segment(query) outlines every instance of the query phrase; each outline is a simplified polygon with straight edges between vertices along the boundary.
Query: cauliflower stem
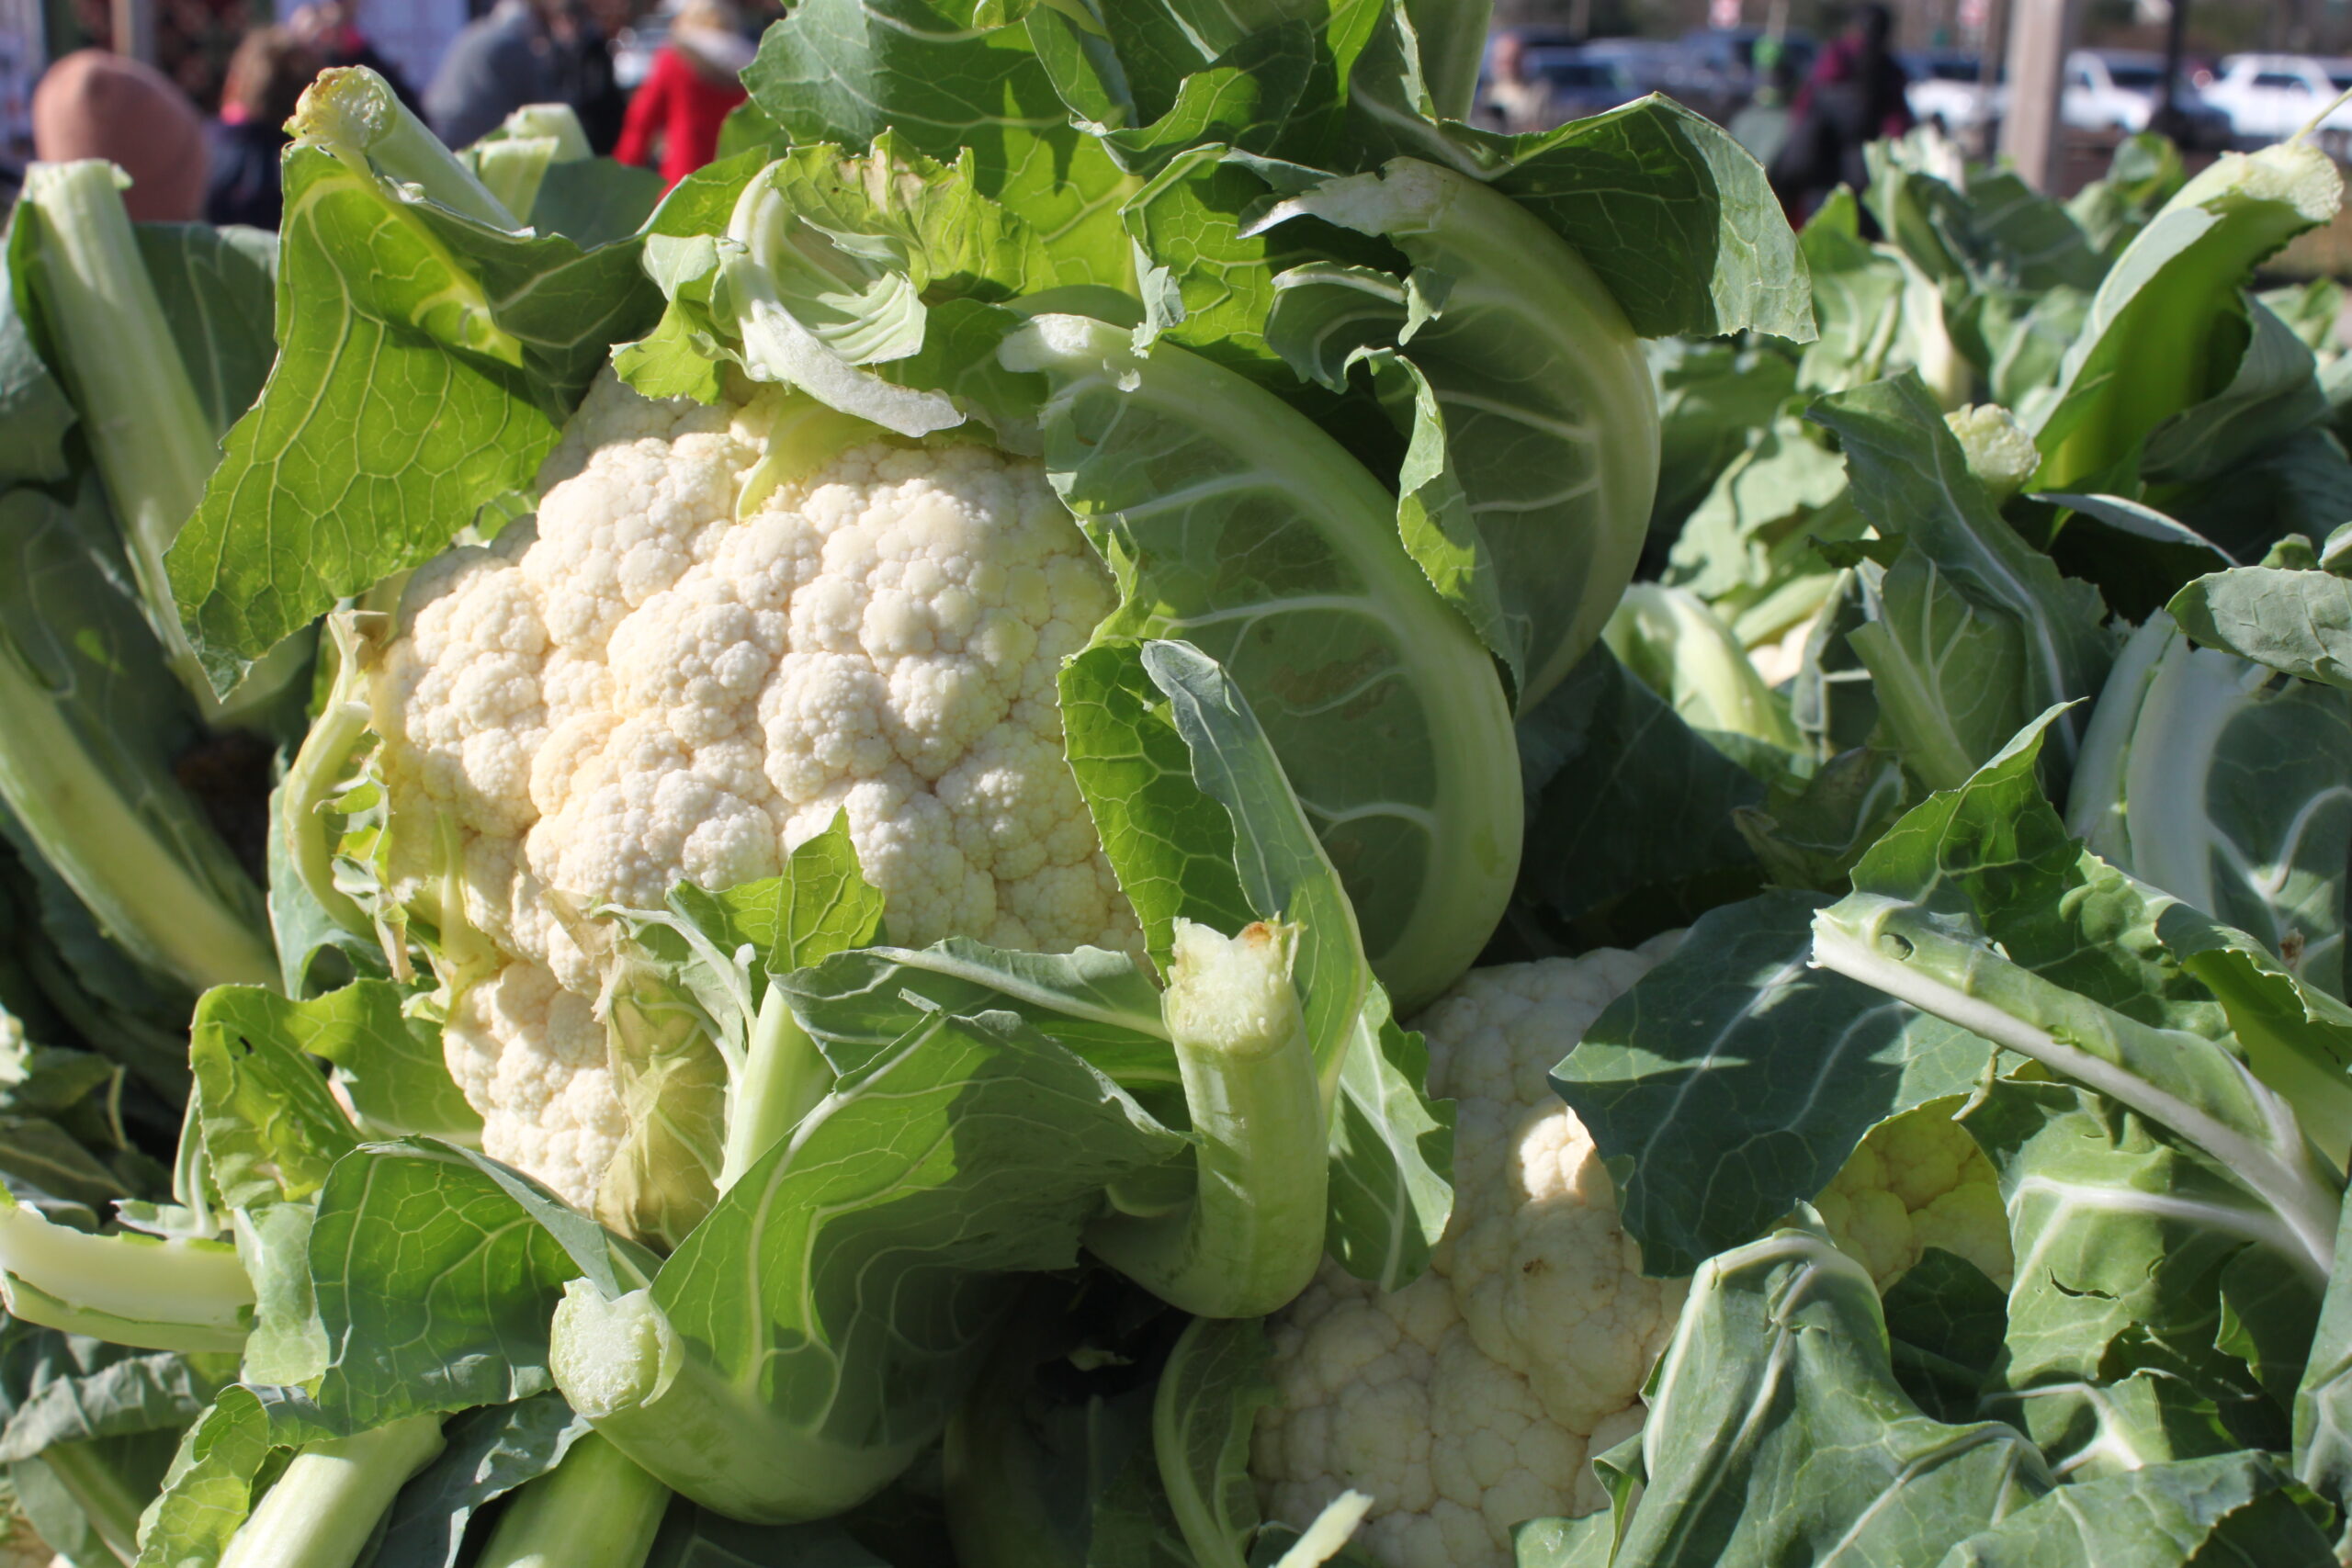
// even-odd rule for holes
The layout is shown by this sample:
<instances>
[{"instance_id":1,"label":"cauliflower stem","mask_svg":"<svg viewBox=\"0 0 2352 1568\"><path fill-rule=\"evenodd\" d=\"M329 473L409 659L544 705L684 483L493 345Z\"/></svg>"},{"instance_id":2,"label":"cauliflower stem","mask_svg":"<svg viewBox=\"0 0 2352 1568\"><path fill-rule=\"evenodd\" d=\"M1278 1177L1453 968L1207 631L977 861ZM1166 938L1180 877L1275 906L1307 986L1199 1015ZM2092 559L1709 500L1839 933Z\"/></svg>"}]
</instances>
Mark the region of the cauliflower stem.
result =
<instances>
[{"instance_id":1,"label":"cauliflower stem","mask_svg":"<svg viewBox=\"0 0 2352 1568\"><path fill-rule=\"evenodd\" d=\"M81 1511L97 1539L125 1562L134 1562L138 1554L137 1536L141 1510L150 1498L145 1491L132 1491L130 1483L107 1453L105 1439L56 1442L42 1450L36 1462Z\"/></svg>"},{"instance_id":2,"label":"cauliflower stem","mask_svg":"<svg viewBox=\"0 0 2352 1568\"><path fill-rule=\"evenodd\" d=\"M478 1568L637 1568L646 1558L673 1494L606 1439L591 1433L576 1440L554 1471L524 1487L506 1510L478 1562Z\"/></svg>"},{"instance_id":3,"label":"cauliflower stem","mask_svg":"<svg viewBox=\"0 0 2352 1568\"><path fill-rule=\"evenodd\" d=\"M608 1300L594 1283L571 1280L554 1315L550 1367L569 1403L622 1451L658 1456L662 1475L689 1480L696 1501L727 1516L758 1523L787 1523L826 1517L872 1495L903 1472L927 1444L931 1433L902 1442L854 1443L806 1430L767 1402L758 1388L743 1386L691 1352L649 1291L639 1289Z\"/></svg>"},{"instance_id":4,"label":"cauliflower stem","mask_svg":"<svg viewBox=\"0 0 2352 1568\"><path fill-rule=\"evenodd\" d=\"M288 130L293 135L318 142L345 160L365 159L388 179L418 186L429 199L475 220L503 230L516 230L522 223L398 96L381 75L364 65L324 69L302 94Z\"/></svg>"},{"instance_id":5,"label":"cauliflower stem","mask_svg":"<svg viewBox=\"0 0 2352 1568\"><path fill-rule=\"evenodd\" d=\"M26 175L24 201L39 219L40 281L67 382L73 389L96 463L119 520L141 605L174 672L210 728L255 726L306 667L310 637L290 637L249 667L229 700L220 700L183 625L164 566L164 554L198 505L218 456L219 438L175 345L121 197L119 170L101 159L35 166Z\"/></svg>"},{"instance_id":6,"label":"cauliflower stem","mask_svg":"<svg viewBox=\"0 0 2352 1568\"><path fill-rule=\"evenodd\" d=\"M438 1416L410 1416L353 1437L315 1443L297 1454L235 1535L220 1560L220 1568L348 1568L358 1560L401 1485L442 1451L444 1445Z\"/></svg>"},{"instance_id":7,"label":"cauliflower stem","mask_svg":"<svg viewBox=\"0 0 2352 1568\"><path fill-rule=\"evenodd\" d=\"M1193 1163L1191 1198L1164 1211L1098 1218L1084 1235L1101 1259L1186 1311L1226 1319L1255 1316L1286 1303L1313 1278L1322 1251L1327 1176L1325 1119L1306 1021L1291 976L1295 931L1257 922L1232 938L1181 921L1162 1010L1190 1106ZM747 1521L786 1523L821 1517L863 1500L903 1471L933 1434L917 1428L901 1437L834 1429L809 1399L779 1398L689 1337L650 1289L612 1294L587 1280L572 1280L555 1311L549 1368L571 1404L624 1453L704 1506ZM785 988L772 984L753 1024L719 1185L729 1190L788 1136L785 1162L819 1169L842 1157L828 1127L851 1101L821 1091L832 1082L812 1043L782 1004ZM1152 1169L1169 1167L1182 1144L1162 1131Z\"/></svg>"},{"instance_id":8,"label":"cauliflower stem","mask_svg":"<svg viewBox=\"0 0 2352 1568\"><path fill-rule=\"evenodd\" d=\"M1170 1303L1202 1317L1259 1316L1292 1300L1313 1279L1322 1250L1328 1177L1323 1108L1306 1023L1290 978L1295 932L1256 922L1230 940L1204 926L1180 919L1163 1009L1182 1075L1197 1157L1195 1195L1177 1212L1151 1216L1118 1215L1098 1222L1087 1235L1095 1255Z\"/></svg>"},{"instance_id":9,"label":"cauliflower stem","mask_svg":"<svg viewBox=\"0 0 2352 1568\"><path fill-rule=\"evenodd\" d=\"M833 1074L805 1031L793 1017L781 987L770 985L753 1021L742 1070L730 1088L727 1132L717 1188L726 1191L773 1145L782 1140L831 1088Z\"/></svg>"},{"instance_id":10,"label":"cauliflower stem","mask_svg":"<svg viewBox=\"0 0 2352 1568\"><path fill-rule=\"evenodd\" d=\"M165 1239L141 1235L95 1235L51 1222L0 1188L0 1297L11 1315L28 1323L141 1348L187 1352L235 1352L243 1347L251 1321L255 1292L234 1248L222 1243L192 1239Z\"/></svg>"},{"instance_id":11,"label":"cauliflower stem","mask_svg":"<svg viewBox=\"0 0 2352 1568\"><path fill-rule=\"evenodd\" d=\"M52 866L110 933L142 962L197 990L216 984L272 984L277 972L258 913L259 901L222 846L198 838L192 847L207 864L165 840L120 791L103 761L79 738L51 687L14 638L0 631L0 721L8 739L0 749L0 795L33 839L50 851Z\"/></svg>"}]
</instances>

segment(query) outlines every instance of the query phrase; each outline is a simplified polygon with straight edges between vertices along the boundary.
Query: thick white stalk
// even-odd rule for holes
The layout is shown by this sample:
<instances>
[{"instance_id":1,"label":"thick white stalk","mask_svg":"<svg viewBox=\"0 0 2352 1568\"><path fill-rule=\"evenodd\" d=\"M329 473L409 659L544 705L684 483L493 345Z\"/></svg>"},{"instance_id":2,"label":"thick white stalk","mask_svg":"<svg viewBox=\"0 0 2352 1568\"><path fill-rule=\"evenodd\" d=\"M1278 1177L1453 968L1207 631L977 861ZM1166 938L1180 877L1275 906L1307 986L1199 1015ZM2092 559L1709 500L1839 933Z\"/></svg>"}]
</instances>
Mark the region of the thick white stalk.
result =
<instances>
[{"instance_id":1,"label":"thick white stalk","mask_svg":"<svg viewBox=\"0 0 2352 1568\"><path fill-rule=\"evenodd\" d=\"M500 1521L475 1568L642 1568L673 1494L608 1440L592 1433L577 1439L554 1471L521 1489Z\"/></svg>"},{"instance_id":2,"label":"thick white stalk","mask_svg":"<svg viewBox=\"0 0 2352 1568\"><path fill-rule=\"evenodd\" d=\"M349 1438L322 1441L300 1451L232 1539L220 1560L220 1568L352 1568L367 1547L381 1517L402 1485L444 1450L439 1416L413 1416Z\"/></svg>"}]
</instances>

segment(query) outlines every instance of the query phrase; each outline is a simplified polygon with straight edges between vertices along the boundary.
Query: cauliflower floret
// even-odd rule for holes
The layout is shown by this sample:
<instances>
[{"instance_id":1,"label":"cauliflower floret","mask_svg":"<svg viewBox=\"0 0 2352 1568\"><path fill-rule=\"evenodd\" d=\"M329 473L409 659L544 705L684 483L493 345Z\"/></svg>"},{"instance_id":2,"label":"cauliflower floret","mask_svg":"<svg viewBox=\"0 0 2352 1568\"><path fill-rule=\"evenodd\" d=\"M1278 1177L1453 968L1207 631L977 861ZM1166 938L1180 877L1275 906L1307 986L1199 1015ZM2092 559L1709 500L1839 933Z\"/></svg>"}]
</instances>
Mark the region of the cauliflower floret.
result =
<instances>
[{"instance_id":1,"label":"cauliflower floret","mask_svg":"<svg viewBox=\"0 0 2352 1568\"><path fill-rule=\"evenodd\" d=\"M1277 1402L1260 1416L1252 1467L1269 1516L1302 1528L1348 1487L1375 1499L1359 1540L1385 1568L1499 1568L1510 1561L1510 1529L1531 1517L1589 1513L1605 1503L1587 1460L1641 1428L1640 1385L1671 1334L1686 1282L1643 1277L1637 1246L1620 1228L1613 1187L1586 1131L1549 1086L1547 1075L1608 1004L1671 950L1672 937L1639 948L1474 971L1417 1021L1430 1048L1430 1091L1455 1099L1454 1213L1430 1271L1405 1290L1385 1294L1327 1262L1314 1285L1271 1325Z\"/></svg>"},{"instance_id":2,"label":"cauliflower floret","mask_svg":"<svg viewBox=\"0 0 2352 1568\"><path fill-rule=\"evenodd\" d=\"M1992 1165L1962 1126L1951 1119L1956 1103L1943 1100L1890 1118L1871 1132L1814 1204L1834 1241L1868 1269L1882 1291L1912 1268L1929 1246L1968 1259L2005 1290L2013 1282L2014 1266L2006 1213Z\"/></svg>"},{"instance_id":3,"label":"cauliflower floret","mask_svg":"<svg viewBox=\"0 0 2352 1568\"><path fill-rule=\"evenodd\" d=\"M734 513L784 395L715 408L644 400L608 375L597 383L545 468L536 525L510 528L492 547L457 549L418 572L370 690L396 818L393 893L415 897L443 854L437 822L455 829L468 915L512 963L457 1010L447 1047L460 1085L489 1122L488 1147L585 1208L622 1129L592 1010L603 976L581 913L605 902L652 907L680 880L717 888L775 874L790 850L845 812L866 874L886 894L894 937L919 945L956 933L1035 950L1136 946L1140 938L1064 759L1055 672L1115 603L1110 580L1035 462L967 444L857 446L775 489L749 519Z\"/></svg>"},{"instance_id":4,"label":"cauliflower floret","mask_svg":"<svg viewBox=\"0 0 2352 1568\"><path fill-rule=\"evenodd\" d=\"M1968 471L1983 483L1997 505L2022 489L2041 464L2041 455L2032 435L2024 429L2007 409L1996 404L1968 405L1944 416L1947 424L1962 446Z\"/></svg>"},{"instance_id":5,"label":"cauliflower floret","mask_svg":"<svg viewBox=\"0 0 2352 1568\"><path fill-rule=\"evenodd\" d=\"M594 1190L595 1181L620 1145L628 1128L605 1064L605 1030L590 1000L560 987L552 972L542 964L518 961L463 994L445 1030L445 1055L457 1083L484 1118L483 1149L493 1157L526 1170L560 1193Z\"/></svg>"}]
</instances>

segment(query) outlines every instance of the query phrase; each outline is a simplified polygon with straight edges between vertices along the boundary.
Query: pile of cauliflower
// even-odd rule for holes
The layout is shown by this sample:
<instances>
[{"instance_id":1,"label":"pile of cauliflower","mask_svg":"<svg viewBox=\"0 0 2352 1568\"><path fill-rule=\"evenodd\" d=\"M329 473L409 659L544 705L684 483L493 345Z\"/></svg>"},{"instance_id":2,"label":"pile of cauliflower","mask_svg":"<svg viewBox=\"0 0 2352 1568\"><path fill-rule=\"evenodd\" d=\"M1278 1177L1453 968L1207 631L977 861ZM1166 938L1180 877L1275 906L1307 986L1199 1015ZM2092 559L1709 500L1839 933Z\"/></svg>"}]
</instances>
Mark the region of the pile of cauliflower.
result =
<instances>
[{"instance_id":1,"label":"pile of cauliflower","mask_svg":"<svg viewBox=\"0 0 2352 1568\"><path fill-rule=\"evenodd\" d=\"M449 1068L485 1123L484 1148L585 1209L628 1129L606 1065L599 906L657 907L679 881L718 888L776 874L789 851L844 813L864 869L885 894L892 940L917 946L956 933L1017 949L1137 948L1141 940L1064 759L1056 675L1114 604L1110 579L1035 462L968 443L876 440L823 455L767 489L794 404L775 389L716 406L645 400L606 374L543 469L536 521L444 556L415 575L368 687L395 822L390 893L420 899L455 852L467 918L498 951L496 971L458 995L444 1037ZM1362 1540L1387 1568L1502 1568L1514 1524L1603 1506L1589 1459L1641 1429L1640 1386L1671 1336L1686 1283L1645 1277L1591 1139L1546 1078L1602 1010L1670 951L1679 933L1629 950L1475 971L1417 1021L1430 1048L1430 1092L1456 1100L1455 1213L1427 1275L1385 1294L1330 1266L1272 1325L1278 1401L1261 1416L1253 1463L1269 1516L1304 1527L1345 1489L1375 1498ZM2007 1280L2006 1224L1983 1156L1944 1110L1895 1119L1868 1140L1817 1204L1835 1235L1887 1283L1933 1240ZM767 491L739 517L747 483Z\"/></svg>"},{"instance_id":2,"label":"pile of cauliflower","mask_svg":"<svg viewBox=\"0 0 2352 1568\"><path fill-rule=\"evenodd\" d=\"M892 940L917 946L954 933L1032 951L1136 946L1138 934L1064 759L1056 673L1115 603L1111 581L1036 463L969 444L876 441L829 454L737 517L739 499L793 403L776 389L716 406L646 400L606 373L542 469L537 522L441 557L413 578L369 693L395 818L391 892L405 901L426 887L447 826L461 854L466 914L503 955L502 970L459 997L445 1035L448 1066L485 1123L484 1148L585 1209L627 1127L606 1066L595 906L657 907L678 881L719 888L777 873L786 853L844 812L865 872L885 894Z\"/></svg>"},{"instance_id":3,"label":"pile of cauliflower","mask_svg":"<svg viewBox=\"0 0 2352 1568\"><path fill-rule=\"evenodd\" d=\"M1251 1465L1268 1517L1303 1529L1347 1489L1374 1499L1358 1541L1383 1568L1509 1568L1511 1528L1531 1518L1583 1516L1608 1503L1588 1461L1642 1429L1641 1386L1672 1336L1688 1281L1644 1277L1638 1246L1621 1227L1614 1187L1587 1131L1547 1080L1605 1008L1672 952L1679 931L1638 947L1474 971L1416 1021L1430 1052L1430 1092L1455 1099L1454 1213L1428 1273L1403 1290L1385 1294L1328 1262L1304 1296L1270 1323L1277 1401L1260 1414ZM1886 1121L1860 1145L1815 1204L1833 1237L1886 1287L1933 1245L1962 1255L2006 1287L2012 1274L2006 1220L1992 1168L1944 1103Z\"/></svg>"}]
</instances>

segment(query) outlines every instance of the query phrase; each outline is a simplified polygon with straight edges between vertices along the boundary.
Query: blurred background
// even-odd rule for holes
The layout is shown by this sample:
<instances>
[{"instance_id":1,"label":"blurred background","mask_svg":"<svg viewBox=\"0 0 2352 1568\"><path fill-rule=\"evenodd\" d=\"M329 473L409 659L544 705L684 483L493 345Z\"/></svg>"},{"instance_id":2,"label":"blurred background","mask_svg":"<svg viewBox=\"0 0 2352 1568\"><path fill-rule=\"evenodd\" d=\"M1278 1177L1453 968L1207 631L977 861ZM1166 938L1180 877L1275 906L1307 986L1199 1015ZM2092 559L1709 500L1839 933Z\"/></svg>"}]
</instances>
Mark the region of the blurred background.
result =
<instances>
[{"instance_id":1,"label":"blurred background","mask_svg":"<svg viewBox=\"0 0 2352 1568\"><path fill-rule=\"evenodd\" d=\"M1882 49L1894 90L1871 93L1871 136L1930 124L1970 159L2007 157L2034 184L2067 196L2103 171L2120 140L2151 129L2170 136L2194 162L2280 140L2319 118L2318 140L2341 160L2352 156L2352 107L2334 104L2352 85L2352 4L2345 0L1498 0L1486 81L1486 112L1496 128L1523 130L1592 113L1655 89L1728 125L1770 166L1825 85L1871 74L1863 59Z\"/></svg>"},{"instance_id":2,"label":"blurred background","mask_svg":"<svg viewBox=\"0 0 2352 1568\"><path fill-rule=\"evenodd\" d=\"M1494 130L1539 131L1659 91L1726 125L1770 167L1795 220L1831 186L1863 140L1928 125L1967 159L2006 158L2030 182L2064 197L2098 175L2121 140L2151 129L2169 135L2194 164L2292 134L2316 118L2320 142L2340 159L2352 158L2352 108L2334 102L2352 83L2352 0L1497 0L1477 118ZM709 154L718 121L741 96L731 79L761 28L783 8L770 0L0 0L0 197L38 150L40 78L71 75L84 121L114 116L83 73L51 69L82 50L135 62L98 85L128 93L120 76L152 98L175 93L204 127L209 218L271 223L277 129L302 84L322 64L368 63L383 71L453 145L472 140L529 96L571 102L594 147L677 177ZM145 129L146 141L172 141L180 130ZM51 113L51 141L71 116Z\"/></svg>"}]
</instances>

